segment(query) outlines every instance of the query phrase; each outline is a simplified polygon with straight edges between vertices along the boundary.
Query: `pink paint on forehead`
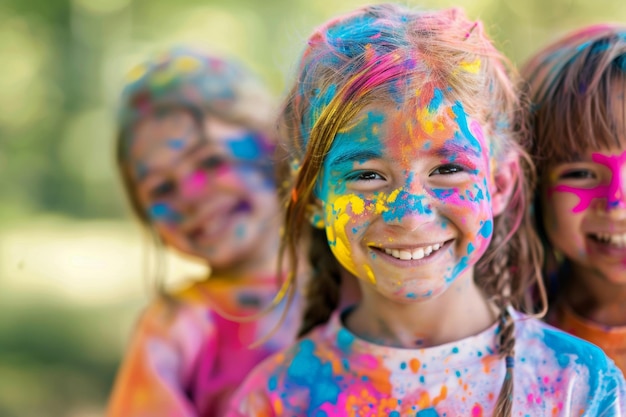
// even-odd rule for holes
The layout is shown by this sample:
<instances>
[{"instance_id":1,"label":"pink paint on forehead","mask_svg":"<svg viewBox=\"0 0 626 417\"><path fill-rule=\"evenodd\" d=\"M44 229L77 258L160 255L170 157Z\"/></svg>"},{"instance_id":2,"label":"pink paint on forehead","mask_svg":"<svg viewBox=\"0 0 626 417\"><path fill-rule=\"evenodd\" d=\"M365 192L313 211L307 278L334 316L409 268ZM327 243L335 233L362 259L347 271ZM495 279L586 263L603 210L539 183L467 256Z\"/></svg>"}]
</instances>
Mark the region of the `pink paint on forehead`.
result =
<instances>
[{"instance_id":1,"label":"pink paint on forehead","mask_svg":"<svg viewBox=\"0 0 626 417\"><path fill-rule=\"evenodd\" d=\"M614 208L626 208L626 203L624 200L623 190L624 182L621 175L621 171L626 163L626 151L618 155L607 155L600 153L592 153L592 160L597 163L604 165L611 171L611 182L607 185L601 185L588 189L584 189L563 185L556 186L550 190L550 194L555 191L560 192L569 192L574 194L579 198L579 202L572 210L575 214L587 209L595 198L604 198L607 202L607 209Z\"/></svg>"}]
</instances>

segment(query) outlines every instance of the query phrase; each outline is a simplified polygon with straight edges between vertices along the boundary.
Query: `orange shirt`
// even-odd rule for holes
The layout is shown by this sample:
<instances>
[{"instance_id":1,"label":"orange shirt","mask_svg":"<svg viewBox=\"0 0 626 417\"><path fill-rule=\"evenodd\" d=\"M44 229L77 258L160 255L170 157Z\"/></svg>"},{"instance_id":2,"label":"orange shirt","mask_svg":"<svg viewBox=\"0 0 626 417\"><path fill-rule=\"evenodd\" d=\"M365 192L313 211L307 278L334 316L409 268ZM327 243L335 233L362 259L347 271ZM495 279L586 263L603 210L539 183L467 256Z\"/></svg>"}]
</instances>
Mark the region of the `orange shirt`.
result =
<instances>
[{"instance_id":1,"label":"orange shirt","mask_svg":"<svg viewBox=\"0 0 626 417\"><path fill-rule=\"evenodd\" d=\"M602 348L605 352L616 364L624 373L626 370L626 326L604 326L593 322L579 316L563 303L559 303L552 313L548 316L547 322L571 334L586 340Z\"/></svg>"}]
</instances>

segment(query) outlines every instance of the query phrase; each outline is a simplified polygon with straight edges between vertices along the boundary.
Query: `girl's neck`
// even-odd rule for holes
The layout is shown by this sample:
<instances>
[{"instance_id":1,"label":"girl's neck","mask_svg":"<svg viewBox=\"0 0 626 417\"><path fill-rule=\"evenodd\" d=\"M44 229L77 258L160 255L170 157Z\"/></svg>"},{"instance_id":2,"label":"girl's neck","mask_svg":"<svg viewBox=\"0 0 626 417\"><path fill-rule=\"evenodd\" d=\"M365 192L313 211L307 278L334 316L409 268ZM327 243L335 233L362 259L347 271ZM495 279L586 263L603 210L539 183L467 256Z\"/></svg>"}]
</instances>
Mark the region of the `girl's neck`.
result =
<instances>
[{"instance_id":1,"label":"girl's neck","mask_svg":"<svg viewBox=\"0 0 626 417\"><path fill-rule=\"evenodd\" d=\"M602 325L611 326L626 326L626 285L612 283L592 271L573 267L567 276L559 277L564 284L558 301L564 303L581 317Z\"/></svg>"},{"instance_id":2,"label":"girl's neck","mask_svg":"<svg viewBox=\"0 0 626 417\"><path fill-rule=\"evenodd\" d=\"M436 298L419 302L405 303L398 303L383 297L370 287L362 286L363 300L346 319L346 325L351 332L364 339L377 344L406 348L422 348L440 345L463 339L479 333L493 325L497 317L497 310L484 296L477 287L470 276L467 282L457 282Z\"/></svg>"}]
</instances>

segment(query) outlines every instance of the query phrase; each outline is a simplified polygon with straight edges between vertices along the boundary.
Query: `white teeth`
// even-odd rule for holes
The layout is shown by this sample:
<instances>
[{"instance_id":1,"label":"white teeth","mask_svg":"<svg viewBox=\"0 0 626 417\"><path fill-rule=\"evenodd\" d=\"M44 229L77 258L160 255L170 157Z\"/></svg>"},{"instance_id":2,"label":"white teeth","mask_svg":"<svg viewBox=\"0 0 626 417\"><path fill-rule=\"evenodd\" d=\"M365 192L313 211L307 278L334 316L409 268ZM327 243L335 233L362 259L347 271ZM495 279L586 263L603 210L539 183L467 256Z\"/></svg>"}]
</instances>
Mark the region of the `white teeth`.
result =
<instances>
[{"instance_id":1,"label":"white teeth","mask_svg":"<svg viewBox=\"0 0 626 417\"><path fill-rule=\"evenodd\" d=\"M431 246L430 245L425 247L416 249L412 251L401 249L392 249L386 248L384 249L385 253L394 257L401 260L418 260L428 256L439 249L444 245L442 244L436 244Z\"/></svg>"},{"instance_id":2,"label":"white teeth","mask_svg":"<svg viewBox=\"0 0 626 417\"><path fill-rule=\"evenodd\" d=\"M597 233L599 234L594 234L595 238L602 243L609 244L618 248L622 248L626 247L626 233L617 234L601 233Z\"/></svg>"},{"instance_id":3,"label":"white teeth","mask_svg":"<svg viewBox=\"0 0 626 417\"><path fill-rule=\"evenodd\" d=\"M412 253L410 252L401 250L400 253L400 257L398 257L402 260L408 260L412 259Z\"/></svg>"},{"instance_id":4,"label":"white teeth","mask_svg":"<svg viewBox=\"0 0 626 417\"><path fill-rule=\"evenodd\" d=\"M421 248L420 248L412 252L412 259L421 259L425 256L426 250ZM430 246L427 248L431 248Z\"/></svg>"}]
</instances>

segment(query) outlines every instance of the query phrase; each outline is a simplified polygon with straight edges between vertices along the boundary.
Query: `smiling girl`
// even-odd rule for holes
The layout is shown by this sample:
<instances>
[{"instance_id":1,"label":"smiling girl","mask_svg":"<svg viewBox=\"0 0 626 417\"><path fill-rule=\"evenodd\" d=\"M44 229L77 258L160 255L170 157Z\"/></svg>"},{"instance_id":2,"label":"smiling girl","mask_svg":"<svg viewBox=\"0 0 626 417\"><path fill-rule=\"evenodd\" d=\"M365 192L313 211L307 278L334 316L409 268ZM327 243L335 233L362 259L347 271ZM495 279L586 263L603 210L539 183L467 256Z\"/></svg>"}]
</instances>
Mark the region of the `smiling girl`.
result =
<instances>
[{"instance_id":1,"label":"smiling girl","mask_svg":"<svg viewBox=\"0 0 626 417\"><path fill-rule=\"evenodd\" d=\"M334 19L314 31L301 58L298 75L282 113L281 124L293 167L292 190L284 224L283 249L294 271L298 266L297 247L309 233L304 226L309 221L316 229L313 243L326 247L324 264L335 263L340 274L357 276L363 299L352 308L306 321L298 343L257 366L231 403L230 416L526 416L619 415L624 408L624 378L600 349L520 313L527 289L537 280L541 260L539 243L532 229L526 204L532 184L524 175L530 168L518 141L517 116L523 115L517 92L507 74L503 59L488 39L480 22L469 21L460 10L415 11L395 5L374 5ZM310 298L307 311L329 311L322 297ZM311 281L332 279L320 272Z\"/></svg>"},{"instance_id":2,"label":"smiling girl","mask_svg":"<svg viewBox=\"0 0 626 417\"><path fill-rule=\"evenodd\" d=\"M578 30L538 52L524 68L524 74L529 82L533 104L534 139L531 150L542 182L537 194L538 225L549 247L548 258L556 267L546 271L551 295L555 300L547 320L552 324L602 347L622 370L626 371L626 99L626 26L608 25L595 25Z\"/></svg>"},{"instance_id":3,"label":"smiling girl","mask_svg":"<svg viewBox=\"0 0 626 417\"><path fill-rule=\"evenodd\" d=\"M156 416L221 416L232 392L255 365L270 354L293 342L299 321L296 301L279 332L256 349L249 349L249 345L267 335L279 320L282 307L256 321L234 322L221 318L220 311L238 316L251 316L270 303L278 290L276 267L280 218L272 161L275 142L272 132L272 101L268 93L253 75L231 60L183 48L175 48L132 70L122 94L118 143L118 162L128 197L137 216L159 244L187 254L207 263L211 269L210 277L194 281L182 290L161 292L141 316L115 384L107 415L111 417Z\"/></svg>"}]
</instances>

